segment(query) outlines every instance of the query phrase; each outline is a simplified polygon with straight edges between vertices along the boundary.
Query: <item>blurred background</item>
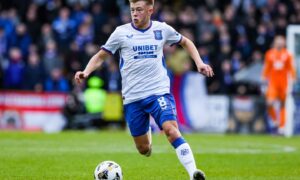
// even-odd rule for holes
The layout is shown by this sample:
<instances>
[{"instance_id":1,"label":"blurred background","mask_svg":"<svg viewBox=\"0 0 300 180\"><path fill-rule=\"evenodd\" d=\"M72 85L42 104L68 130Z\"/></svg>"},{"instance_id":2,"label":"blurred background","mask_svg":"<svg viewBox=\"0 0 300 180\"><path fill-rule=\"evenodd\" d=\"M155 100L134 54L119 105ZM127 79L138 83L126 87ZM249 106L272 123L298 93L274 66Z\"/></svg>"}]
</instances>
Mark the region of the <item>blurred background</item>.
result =
<instances>
[{"instance_id":1,"label":"blurred background","mask_svg":"<svg viewBox=\"0 0 300 180\"><path fill-rule=\"evenodd\" d=\"M118 25L130 22L128 0L1 0L0 6L0 129L5 130L39 131L54 132L71 129L102 129L106 128L121 129L126 129L122 106L121 92L121 79L119 69L119 59L117 55L107 59L101 68L92 74L83 86L74 86L73 77L76 71L83 70L89 60L100 48ZM176 100L180 129L185 132L238 133L273 133L274 124L267 115L265 97L266 85L261 77L266 51L271 48L273 40L276 35L286 36L288 48L293 55L296 70L300 61L300 27L300 1L296 0L183 0L156 0L155 5L154 20L166 22L195 43L204 62L210 64L215 72L214 78L205 78L197 73L195 65L186 52L179 47L165 47L164 51L171 81L171 90ZM285 132L287 136L300 133L300 100L299 96L300 88L297 80L288 95ZM158 131L156 126L152 123L153 130Z\"/></svg>"}]
</instances>

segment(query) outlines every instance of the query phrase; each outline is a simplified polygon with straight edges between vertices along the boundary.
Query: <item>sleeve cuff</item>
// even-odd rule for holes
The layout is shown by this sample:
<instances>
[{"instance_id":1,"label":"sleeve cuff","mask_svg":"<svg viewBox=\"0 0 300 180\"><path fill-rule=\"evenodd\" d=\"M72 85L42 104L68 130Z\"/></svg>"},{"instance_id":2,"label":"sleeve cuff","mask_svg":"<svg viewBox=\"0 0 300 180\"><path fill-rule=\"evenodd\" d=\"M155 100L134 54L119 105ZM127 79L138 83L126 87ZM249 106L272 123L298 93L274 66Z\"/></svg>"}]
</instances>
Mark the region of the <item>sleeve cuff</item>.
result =
<instances>
[{"instance_id":1,"label":"sleeve cuff","mask_svg":"<svg viewBox=\"0 0 300 180\"><path fill-rule=\"evenodd\" d=\"M101 49L105 51L111 55L113 55L112 51L109 50L102 46Z\"/></svg>"},{"instance_id":2,"label":"sleeve cuff","mask_svg":"<svg viewBox=\"0 0 300 180\"><path fill-rule=\"evenodd\" d=\"M176 42L170 45L171 46L180 44L180 43L182 40L182 34L180 38L177 42Z\"/></svg>"}]
</instances>

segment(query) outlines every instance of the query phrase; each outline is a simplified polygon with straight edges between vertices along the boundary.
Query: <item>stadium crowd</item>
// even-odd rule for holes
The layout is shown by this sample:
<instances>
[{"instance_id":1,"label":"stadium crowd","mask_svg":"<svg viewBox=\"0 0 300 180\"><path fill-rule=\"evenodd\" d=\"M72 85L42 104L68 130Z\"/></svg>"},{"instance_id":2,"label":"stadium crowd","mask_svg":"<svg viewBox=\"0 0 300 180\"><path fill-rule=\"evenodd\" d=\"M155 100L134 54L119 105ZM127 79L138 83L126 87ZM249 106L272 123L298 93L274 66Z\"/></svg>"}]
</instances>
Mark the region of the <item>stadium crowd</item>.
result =
<instances>
[{"instance_id":1,"label":"stadium crowd","mask_svg":"<svg viewBox=\"0 0 300 180\"><path fill-rule=\"evenodd\" d=\"M100 46L104 44L115 27L121 24L130 22L130 15L127 0L30 0L26 1L12 0L1 0L0 5L0 89L47 91L57 91L70 92L74 89L73 78L75 72L84 68L91 56L99 50ZM263 61L265 51L270 47L274 36L278 34L285 35L287 24L300 24L300 0L224 0L220 1L214 0L156 0L155 4L156 8L153 19L166 22L174 27L181 33L195 42L203 60L213 66L216 76L206 80L208 92L214 94L231 94L238 93L241 89L234 81L233 77L237 72L253 63L259 63ZM104 79L104 89L108 91L121 91L121 80L118 68L118 57L112 57L106 61L104 66L94 74ZM165 53L172 73L183 73L175 69L181 64L174 61L181 58L180 48L172 47L165 47ZM258 88L247 84L246 93L259 93ZM185 71L194 69L192 63L188 62Z\"/></svg>"}]
</instances>

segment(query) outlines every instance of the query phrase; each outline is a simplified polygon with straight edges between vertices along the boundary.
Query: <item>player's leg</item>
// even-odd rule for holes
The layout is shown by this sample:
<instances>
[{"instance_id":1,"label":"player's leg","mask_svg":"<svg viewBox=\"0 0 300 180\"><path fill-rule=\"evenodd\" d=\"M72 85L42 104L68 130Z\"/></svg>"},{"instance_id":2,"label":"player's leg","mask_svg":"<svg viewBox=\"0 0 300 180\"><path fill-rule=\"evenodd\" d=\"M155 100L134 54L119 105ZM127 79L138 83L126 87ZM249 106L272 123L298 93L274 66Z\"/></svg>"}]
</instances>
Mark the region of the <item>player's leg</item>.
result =
<instances>
[{"instance_id":1,"label":"player's leg","mask_svg":"<svg viewBox=\"0 0 300 180\"><path fill-rule=\"evenodd\" d=\"M276 108L275 109L276 100L267 100L267 105L268 121L271 129L271 133L277 133L278 128L279 124L278 119Z\"/></svg>"},{"instance_id":2,"label":"player's leg","mask_svg":"<svg viewBox=\"0 0 300 180\"><path fill-rule=\"evenodd\" d=\"M270 86L267 91L266 96L267 112L269 117L273 123L276 128L277 128L278 124L278 120L276 111L275 107L276 99L277 95L276 90L274 87Z\"/></svg>"},{"instance_id":3,"label":"player's leg","mask_svg":"<svg viewBox=\"0 0 300 180\"><path fill-rule=\"evenodd\" d=\"M276 118L277 120L276 116L276 112L274 104L275 104L275 101L271 100L269 101L267 101L267 106L268 114L273 122L276 123Z\"/></svg>"},{"instance_id":4,"label":"player's leg","mask_svg":"<svg viewBox=\"0 0 300 180\"><path fill-rule=\"evenodd\" d=\"M152 147L150 146L152 146L151 141L149 137L149 132L150 134L149 130L146 134L140 136L134 137L134 141L137 149L138 149L139 153L148 157L150 156L152 151Z\"/></svg>"},{"instance_id":5,"label":"player's leg","mask_svg":"<svg viewBox=\"0 0 300 180\"><path fill-rule=\"evenodd\" d=\"M149 114L143 111L142 107L140 106L139 102L133 102L135 103L131 103L124 106L124 112L127 123L134 140L136 147L140 154L147 156L151 156L151 131L149 131Z\"/></svg>"},{"instance_id":6,"label":"player's leg","mask_svg":"<svg viewBox=\"0 0 300 180\"><path fill-rule=\"evenodd\" d=\"M278 129L280 134L284 134L283 133L285 127L286 119L286 108L285 106L287 93L286 95L286 88L283 88L280 94L280 114L279 129Z\"/></svg>"},{"instance_id":7,"label":"player's leg","mask_svg":"<svg viewBox=\"0 0 300 180\"><path fill-rule=\"evenodd\" d=\"M138 149L139 153L146 156L147 157L149 157L151 155L152 149L152 141L151 128L149 128L148 132L145 134L140 136L134 137L134 141L137 149Z\"/></svg>"},{"instance_id":8,"label":"player's leg","mask_svg":"<svg viewBox=\"0 0 300 180\"><path fill-rule=\"evenodd\" d=\"M286 109L285 106L285 100L281 101L280 102L280 117L279 128L284 128L285 126L286 119L285 116Z\"/></svg>"},{"instance_id":9,"label":"player's leg","mask_svg":"<svg viewBox=\"0 0 300 180\"><path fill-rule=\"evenodd\" d=\"M155 97L148 105L145 109L147 112L151 113L159 127L163 130L167 137L169 142L171 143L175 150L179 160L187 171L191 179L205 179L204 173L196 168L196 165L192 151L189 145L182 136L178 128L176 114L175 102L173 96L167 93L166 95Z\"/></svg>"},{"instance_id":10,"label":"player's leg","mask_svg":"<svg viewBox=\"0 0 300 180\"><path fill-rule=\"evenodd\" d=\"M286 121L286 119L285 115L286 117L285 113L286 115L285 101L280 103L281 104L280 109L280 119L278 132L279 134L283 134L284 132L285 125Z\"/></svg>"},{"instance_id":11,"label":"player's leg","mask_svg":"<svg viewBox=\"0 0 300 180\"><path fill-rule=\"evenodd\" d=\"M205 179L205 177L204 173L196 168L196 165L194 157L191 149L189 145L182 136L178 128L177 122L174 120L166 120L162 125L163 130L168 139L169 142L171 143L175 150L178 158L182 165L184 166L188 173L191 179Z\"/></svg>"}]
</instances>

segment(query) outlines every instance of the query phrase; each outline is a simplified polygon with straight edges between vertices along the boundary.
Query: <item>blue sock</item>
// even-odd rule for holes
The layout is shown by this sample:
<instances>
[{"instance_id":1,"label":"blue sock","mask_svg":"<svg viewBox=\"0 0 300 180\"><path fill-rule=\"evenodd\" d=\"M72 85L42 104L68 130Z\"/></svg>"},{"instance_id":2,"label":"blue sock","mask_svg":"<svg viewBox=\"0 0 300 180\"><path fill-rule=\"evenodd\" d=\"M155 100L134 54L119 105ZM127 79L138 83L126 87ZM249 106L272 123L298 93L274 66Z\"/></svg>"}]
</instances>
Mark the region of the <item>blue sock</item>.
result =
<instances>
[{"instance_id":1,"label":"blue sock","mask_svg":"<svg viewBox=\"0 0 300 180\"><path fill-rule=\"evenodd\" d=\"M177 138L174 142L173 140L172 145L174 148L175 149L181 145L182 144L186 143L183 137L181 137Z\"/></svg>"}]
</instances>

